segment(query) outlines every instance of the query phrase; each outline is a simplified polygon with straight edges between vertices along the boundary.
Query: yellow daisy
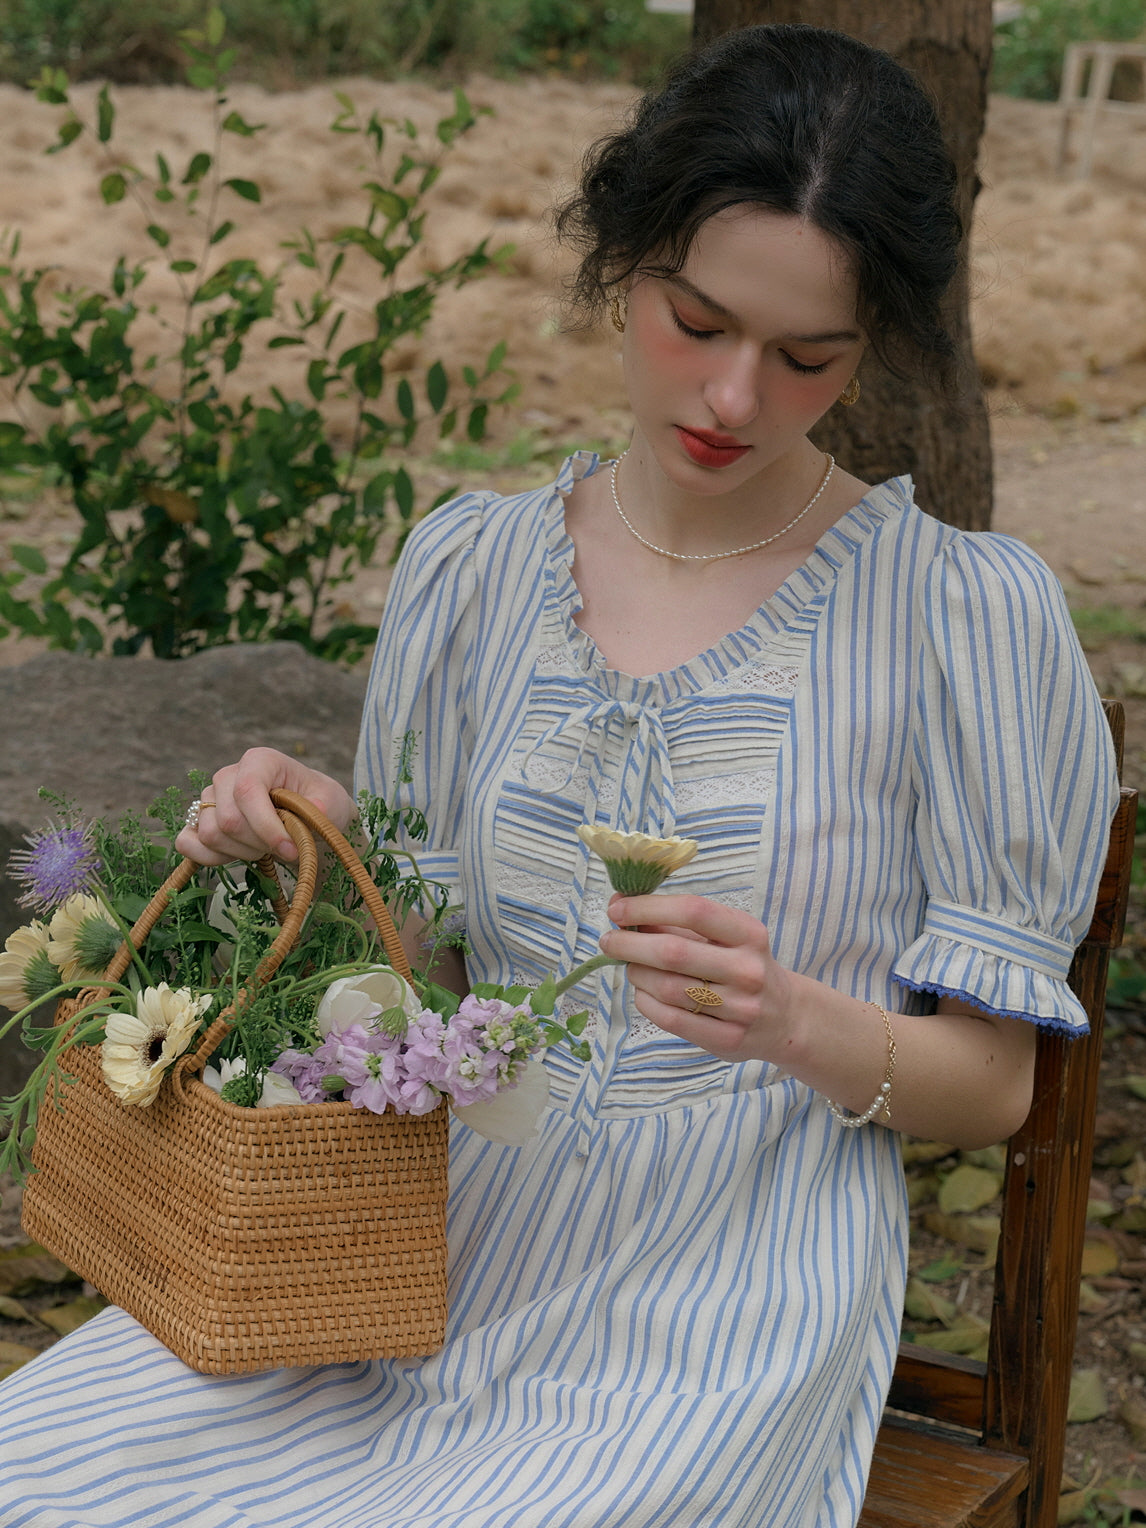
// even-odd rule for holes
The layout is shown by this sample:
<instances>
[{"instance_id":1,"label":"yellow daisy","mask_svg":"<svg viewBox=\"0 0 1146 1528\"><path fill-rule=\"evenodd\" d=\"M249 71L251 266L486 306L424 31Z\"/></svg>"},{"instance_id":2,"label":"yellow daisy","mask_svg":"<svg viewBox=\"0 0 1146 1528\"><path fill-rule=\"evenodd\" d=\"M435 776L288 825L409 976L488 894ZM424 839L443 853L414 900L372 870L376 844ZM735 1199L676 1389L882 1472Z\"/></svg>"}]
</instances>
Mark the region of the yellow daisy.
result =
<instances>
[{"instance_id":1,"label":"yellow daisy","mask_svg":"<svg viewBox=\"0 0 1146 1528\"><path fill-rule=\"evenodd\" d=\"M50 934L48 925L35 919L31 924L17 929L6 938L4 953L0 955L0 1004L16 1012L60 984L61 977L49 954Z\"/></svg>"},{"instance_id":2,"label":"yellow daisy","mask_svg":"<svg viewBox=\"0 0 1146 1528\"><path fill-rule=\"evenodd\" d=\"M108 1088L123 1104L148 1106L155 1100L167 1068L186 1050L197 1035L200 1017L214 1000L210 993L194 997L188 988L172 990L166 982L139 992L134 1013L112 1013L107 1020L106 1036L101 1049L101 1069Z\"/></svg>"},{"instance_id":3,"label":"yellow daisy","mask_svg":"<svg viewBox=\"0 0 1146 1528\"><path fill-rule=\"evenodd\" d=\"M84 893L69 896L53 915L49 927L51 938L48 948L49 959L59 968L66 981L100 977L104 973L122 941L122 935L97 899Z\"/></svg>"},{"instance_id":4,"label":"yellow daisy","mask_svg":"<svg viewBox=\"0 0 1146 1528\"><path fill-rule=\"evenodd\" d=\"M604 861L612 887L625 895L642 895L655 891L671 873L690 862L700 847L697 841L680 837L658 838L639 832L624 833L585 823L577 828L578 837Z\"/></svg>"}]
</instances>

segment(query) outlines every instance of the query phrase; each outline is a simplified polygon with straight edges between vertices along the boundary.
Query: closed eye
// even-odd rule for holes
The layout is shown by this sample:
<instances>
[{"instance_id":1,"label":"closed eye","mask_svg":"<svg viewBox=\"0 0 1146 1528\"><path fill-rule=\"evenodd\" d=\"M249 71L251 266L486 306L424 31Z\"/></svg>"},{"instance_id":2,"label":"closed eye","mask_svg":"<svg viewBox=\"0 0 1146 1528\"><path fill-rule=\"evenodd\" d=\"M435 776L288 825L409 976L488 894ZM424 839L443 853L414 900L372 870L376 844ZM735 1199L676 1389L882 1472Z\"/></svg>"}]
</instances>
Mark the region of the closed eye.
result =
<instances>
[{"instance_id":1,"label":"closed eye","mask_svg":"<svg viewBox=\"0 0 1146 1528\"><path fill-rule=\"evenodd\" d=\"M818 364L812 365L801 363L785 351L780 351L788 367L801 375L817 375L823 373L831 362L826 361Z\"/></svg>"},{"instance_id":2,"label":"closed eye","mask_svg":"<svg viewBox=\"0 0 1146 1528\"><path fill-rule=\"evenodd\" d=\"M695 339L706 340L721 332L717 329L699 329L691 326L684 321L674 307L670 303L670 311L676 327L684 334Z\"/></svg>"}]
</instances>

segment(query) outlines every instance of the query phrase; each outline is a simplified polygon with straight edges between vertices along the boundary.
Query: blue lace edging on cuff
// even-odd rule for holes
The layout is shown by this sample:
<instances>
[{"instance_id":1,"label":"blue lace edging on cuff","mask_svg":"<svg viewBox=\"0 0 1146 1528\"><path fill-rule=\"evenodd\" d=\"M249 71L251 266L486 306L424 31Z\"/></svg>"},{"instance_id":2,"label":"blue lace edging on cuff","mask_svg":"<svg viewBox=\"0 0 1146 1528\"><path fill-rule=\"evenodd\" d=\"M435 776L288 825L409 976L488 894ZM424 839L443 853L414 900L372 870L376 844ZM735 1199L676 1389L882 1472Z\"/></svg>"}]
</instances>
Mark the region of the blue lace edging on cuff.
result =
<instances>
[{"instance_id":1,"label":"blue lace edging on cuff","mask_svg":"<svg viewBox=\"0 0 1146 1528\"><path fill-rule=\"evenodd\" d=\"M893 980L899 985L913 991L933 993L938 996L958 999L995 1016L1023 1020L1056 1033L1061 1033L1073 1038L1080 1038L1090 1033L1090 1027L1088 1022L1081 1026L1071 1024L1058 1018L1038 1016L1023 1012L996 1010L972 993L934 983L921 983L894 976Z\"/></svg>"}]
</instances>

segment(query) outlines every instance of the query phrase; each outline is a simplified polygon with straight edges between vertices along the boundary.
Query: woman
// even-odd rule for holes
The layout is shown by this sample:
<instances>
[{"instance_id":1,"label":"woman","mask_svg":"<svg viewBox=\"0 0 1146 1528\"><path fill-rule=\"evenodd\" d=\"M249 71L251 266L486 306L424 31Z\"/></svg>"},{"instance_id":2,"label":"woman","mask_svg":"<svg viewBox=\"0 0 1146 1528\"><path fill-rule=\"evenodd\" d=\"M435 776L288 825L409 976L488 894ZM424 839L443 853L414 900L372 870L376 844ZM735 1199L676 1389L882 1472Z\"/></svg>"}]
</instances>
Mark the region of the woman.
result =
<instances>
[{"instance_id":1,"label":"woman","mask_svg":"<svg viewBox=\"0 0 1146 1528\"><path fill-rule=\"evenodd\" d=\"M595 1528L836 1528L856 1522L896 1346L906 1265L906 1215L896 1131L980 1147L1013 1132L1029 1108L1036 1023L1078 1031L1086 1021L1063 979L1093 902L1115 786L1105 723L1056 582L1036 556L1005 537L957 533L917 509L905 478L869 488L826 460L807 435L827 409L854 399L861 355L942 363L949 349L938 312L960 239L951 171L930 106L889 58L834 33L778 26L738 32L688 63L593 155L560 227L581 246L580 299L615 309L634 423L631 447L616 464L575 455L549 488L508 499L473 493L436 512L412 534L389 597L363 722L357 782L427 813L426 873L454 884L466 908L469 955L453 980L533 980L603 949L620 960L572 996L595 1015L587 1067L551 1052L552 1105L528 1146L496 1147L458 1126L451 1150L451 1334L436 1358L217 1380L191 1373L121 1313L108 1312L4 1387L4 1498L19 1525L129 1524ZM180 847L203 862L292 853L266 792L290 786L345 823L353 809L344 787L271 750L254 750L216 777ZM699 839L701 853L665 894L610 899L602 868L575 834L582 823Z\"/></svg>"}]
</instances>

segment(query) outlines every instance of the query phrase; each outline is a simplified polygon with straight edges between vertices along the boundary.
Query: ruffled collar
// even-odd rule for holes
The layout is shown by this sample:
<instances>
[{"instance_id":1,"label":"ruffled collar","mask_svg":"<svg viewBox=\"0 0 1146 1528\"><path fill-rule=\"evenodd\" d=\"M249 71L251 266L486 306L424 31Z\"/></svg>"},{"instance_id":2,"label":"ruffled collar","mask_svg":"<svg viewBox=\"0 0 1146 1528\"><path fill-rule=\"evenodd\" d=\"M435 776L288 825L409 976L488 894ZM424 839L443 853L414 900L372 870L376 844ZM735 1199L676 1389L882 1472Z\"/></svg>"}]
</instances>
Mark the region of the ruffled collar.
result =
<instances>
[{"instance_id":1,"label":"ruffled collar","mask_svg":"<svg viewBox=\"0 0 1146 1528\"><path fill-rule=\"evenodd\" d=\"M913 484L909 474L876 485L823 534L807 558L740 628L677 668L656 675L636 677L608 667L595 642L576 624L575 617L584 604L572 573L575 549L565 525L565 498L579 480L592 475L604 465L598 453L582 449L565 458L543 505L550 594L561 620L566 639L582 671L611 692L628 692L627 699L640 700L644 690L665 699L704 687L747 659L764 651L835 582L841 570L881 526L913 507Z\"/></svg>"}]
</instances>

